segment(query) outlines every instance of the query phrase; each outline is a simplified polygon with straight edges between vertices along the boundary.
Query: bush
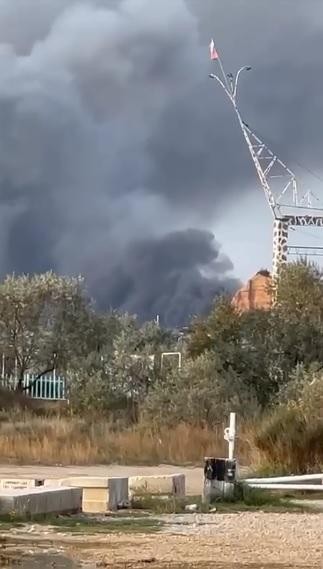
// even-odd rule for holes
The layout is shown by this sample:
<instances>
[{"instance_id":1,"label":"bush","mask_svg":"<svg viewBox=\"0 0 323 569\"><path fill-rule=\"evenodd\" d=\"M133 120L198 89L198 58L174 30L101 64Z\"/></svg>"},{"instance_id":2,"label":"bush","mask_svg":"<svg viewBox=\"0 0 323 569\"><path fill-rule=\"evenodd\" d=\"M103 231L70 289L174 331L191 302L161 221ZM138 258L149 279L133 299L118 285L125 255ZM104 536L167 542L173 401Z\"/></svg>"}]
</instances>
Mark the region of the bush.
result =
<instances>
[{"instance_id":1,"label":"bush","mask_svg":"<svg viewBox=\"0 0 323 569\"><path fill-rule=\"evenodd\" d=\"M256 427L253 437L253 441L259 453L261 467L276 473L301 474L319 470L323 464L323 420L319 417L308 418L301 412L299 408L286 406L276 409Z\"/></svg>"},{"instance_id":2,"label":"bush","mask_svg":"<svg viewBox=\"0 0 323 569\"><path fill-rule=\"evenodd\" d=\"M194 360L186 361L181 371L169 375L165 380L158 382L148 396L145 404L144 411L151 418L162 424L177 424L181 422L199 425L213 426L224 422L231 411L236 411L241 419L255 415L259 410L255 394L252 390L243 383L238 374L231 369L224 370L219 363L216 355L208 352L199 356Z\"/></svg>"}]
</instances>

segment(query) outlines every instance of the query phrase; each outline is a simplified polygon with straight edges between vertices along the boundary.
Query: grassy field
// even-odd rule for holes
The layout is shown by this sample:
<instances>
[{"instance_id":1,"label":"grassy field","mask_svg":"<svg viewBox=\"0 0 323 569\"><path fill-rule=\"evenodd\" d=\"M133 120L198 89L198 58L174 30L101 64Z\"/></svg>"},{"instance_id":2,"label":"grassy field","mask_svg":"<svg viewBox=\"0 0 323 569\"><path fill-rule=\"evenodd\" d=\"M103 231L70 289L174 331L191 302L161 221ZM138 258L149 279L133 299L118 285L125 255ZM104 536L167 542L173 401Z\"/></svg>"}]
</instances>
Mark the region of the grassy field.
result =
<instances>
[{"instance_id":1,"label":"grassy field","mask_svg":"<svg viewBox=\"0 0 323 569\"><path fill-rule=\"evenodd\" d=\"M76 418L56 417L37 417L30 413L26 413L7 417L0 422L0 462L10 461L22 464L64 465L118 464L194 464L200 463L203 456L225 456L227 452L227 444L223 438L223 426L213 429L181 424L173 428L152 426L146 423L127 429L117 430L110 424L104 421L90 422ZM248 460L248 444L240 440L239 456L244 462Z\"/></svg>"},{"instance_id":2,"label":"grassy field","mask_svg":"<svg viewBox=\"0 0 323 569\"><path fill-rule=\"evenodd\" d=\"M101 464L144 465L170 464L177 465L199 465L205 456L227 456L227 444L223 436L224 424L211 427L179 423L178 425L170 427L145 422L126 428L103 419L81 418L67 415L66 410L46 412L34 408L24 409L12 406L0 413L0 462L25 465L40 464L45 466L64 465L84 466ZM323 462L323 419L319 416L311 416L310 420L303 416L298 410L277 408L253 421L242 424L238 422L238 435L236 453L240 465L247 466L255 473L272 475L290 473L321 472ZM3 394L0 390L0 404ZM18 402L13 397L13 404Z\"/></svg>"}]
</instances>

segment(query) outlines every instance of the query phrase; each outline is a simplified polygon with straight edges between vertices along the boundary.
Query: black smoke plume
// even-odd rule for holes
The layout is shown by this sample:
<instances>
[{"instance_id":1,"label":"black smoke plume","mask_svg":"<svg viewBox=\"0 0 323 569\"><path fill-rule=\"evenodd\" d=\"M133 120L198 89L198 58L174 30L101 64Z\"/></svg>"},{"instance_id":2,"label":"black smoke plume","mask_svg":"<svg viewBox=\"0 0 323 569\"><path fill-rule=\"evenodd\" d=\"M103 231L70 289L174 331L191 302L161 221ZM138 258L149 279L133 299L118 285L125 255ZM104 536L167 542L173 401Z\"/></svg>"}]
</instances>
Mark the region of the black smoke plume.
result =
<instances>
[{"instance_id":1,"label":"black smoke plume","mask_svg":"<svg viewBox=\"0 0 323 569\"><path fill-rule=\"evenodd\" d=\"M294 149L304 149L304 135L321 136L323 113L307 127L313 103L321 110L322 98L317 91L312 102L304 84L305 76L316 80L319 89L323 77L309 57L309 45L317 50L322 44L322 31L318 22L305 15L306 8L289 11L287 2L281 2L282 30L277 29L272 3L266 3L265 15L269 22L265 29L257 28L256 21L264 27L258 1L156 0L0 0L0 273L41 271L51 268L62 273L85 275L92 293L102 307L115 307L135 312L143 319L160 314L163 323L169 325L184 323L192 314L206 310L215 294L237 288L238 280L231 277L232 266L209 231L220 217L229 216L231 204L248 188L257 184L248 155L231 111L223 97L209 81L208 41L215 31L226 52L229 65L238 66L243 54L258 70L246 89L242 103L246 113L277 138L284 144L291 134ZM295 22L302 23L301 36L307 40L298 58L294 57L289 42ZM303 72L298 96L296 86L291 85L301 67ZM308 33L316 26L317 36Z\"/></svg>"}]
</instances>

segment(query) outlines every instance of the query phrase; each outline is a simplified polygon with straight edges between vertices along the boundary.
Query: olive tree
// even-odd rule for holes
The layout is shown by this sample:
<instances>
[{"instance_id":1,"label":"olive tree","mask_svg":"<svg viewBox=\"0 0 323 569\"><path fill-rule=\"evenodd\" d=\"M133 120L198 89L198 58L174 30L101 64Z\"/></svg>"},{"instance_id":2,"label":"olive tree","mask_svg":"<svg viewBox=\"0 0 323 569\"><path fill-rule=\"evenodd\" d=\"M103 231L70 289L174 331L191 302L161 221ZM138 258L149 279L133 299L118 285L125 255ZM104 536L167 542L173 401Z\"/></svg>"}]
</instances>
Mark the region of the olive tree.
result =
<instances>
[{"instance_id":1,"label":"olive tree","mask_svg":"<svg viewBox=\"0 0 323 569\"><path fill-rule=\"evenodd\" d=\"M36 373L38 378L57 367L65 369L69 361L85 349L87 343L90 339L94 321L89 302L83 292L83 282L81 278L62 277L50 272L44 274L36 275L7 276L0 284L0 351L6 358L7 370L12 371L15 364L18 381L18 389L22 391L24 374L29 371Z\"/></svg>"}]
</instances>

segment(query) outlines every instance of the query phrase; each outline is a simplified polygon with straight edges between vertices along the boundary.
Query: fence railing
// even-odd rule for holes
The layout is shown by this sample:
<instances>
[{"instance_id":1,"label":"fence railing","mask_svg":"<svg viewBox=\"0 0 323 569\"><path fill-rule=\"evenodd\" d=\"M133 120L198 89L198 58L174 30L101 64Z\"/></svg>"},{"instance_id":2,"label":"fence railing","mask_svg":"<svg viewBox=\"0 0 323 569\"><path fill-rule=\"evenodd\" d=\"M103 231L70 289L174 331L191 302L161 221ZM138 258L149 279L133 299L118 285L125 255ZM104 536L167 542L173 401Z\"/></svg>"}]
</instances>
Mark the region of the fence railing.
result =
<instances>
[{"instance_id":1,"label":"fence railing","mask_svg":"<svg viewBox=\"0 0 323 569\"><path fill-rule=\"evenodd\" d=\"M59 375L55 373L45 375L36 380L38 374L27 373L24 375L23 386L25 394L33 399L37 399L59 401L59 400L63 401L67 400L66 380L63 376ZM18 379L14 377L0 377L0 385L7 389L16 390L18 383Z\"/></svg>"}]
</instances>

